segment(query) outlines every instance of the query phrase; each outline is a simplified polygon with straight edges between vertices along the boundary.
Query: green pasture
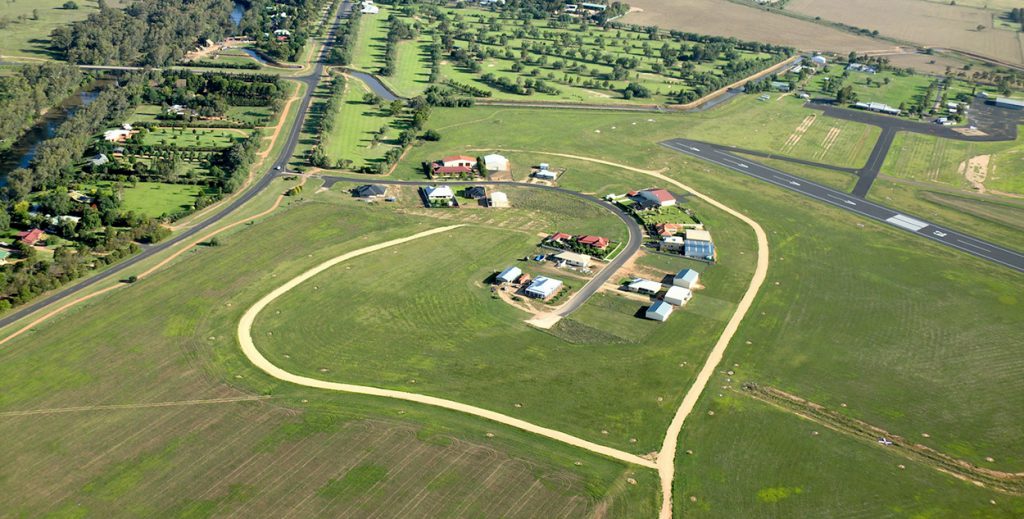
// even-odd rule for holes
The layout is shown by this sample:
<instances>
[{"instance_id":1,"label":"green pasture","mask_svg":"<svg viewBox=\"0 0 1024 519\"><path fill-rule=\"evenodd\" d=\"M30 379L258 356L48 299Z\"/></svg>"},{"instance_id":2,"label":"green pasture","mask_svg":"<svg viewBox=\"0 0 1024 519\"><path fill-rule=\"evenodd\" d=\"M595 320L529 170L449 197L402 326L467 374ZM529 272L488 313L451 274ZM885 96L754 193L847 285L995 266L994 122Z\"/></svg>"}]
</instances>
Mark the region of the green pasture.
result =
<instances>
[{"instance_id":1,"label":"green pasture","mask_svg":"<svg viewBox=\"0 0 1024 519\"><path fill-rule=\"evenodd\" d=\"M884 175L926 183L934 183L967 190L975 190L965 175L969 172L969 160L975 159L974 169L979 173L984 172L985 177L983 182L985 189L1015 195L1024 194L1024 137L1018 137L1017 141L999 142L982 142L960 141L913 133L899 132L896 137L881 170Z\"/></svg>"},{"instance_id":2,"label":"green pasture","mask_svg":"<svg viewBox=\"0 0 1024 519\"><path fill-rule=\"evenodd\" d=\"M66 0L41 0L30 2L25 1L5 0L3 7L0 7L0 21L5 21L6 25L1 29L3 36L0 40L0 56L43 58L49 59L53 57L49 45L50 35L54 29L87 18L90 14L98 12L97 2L93 0L76 0L79 9L63 9ZM127 0L110 0L106 5L116 8L125 7L131 3ZM34 12L38 19L33 19Z\"/></svg>"}]
</instances>

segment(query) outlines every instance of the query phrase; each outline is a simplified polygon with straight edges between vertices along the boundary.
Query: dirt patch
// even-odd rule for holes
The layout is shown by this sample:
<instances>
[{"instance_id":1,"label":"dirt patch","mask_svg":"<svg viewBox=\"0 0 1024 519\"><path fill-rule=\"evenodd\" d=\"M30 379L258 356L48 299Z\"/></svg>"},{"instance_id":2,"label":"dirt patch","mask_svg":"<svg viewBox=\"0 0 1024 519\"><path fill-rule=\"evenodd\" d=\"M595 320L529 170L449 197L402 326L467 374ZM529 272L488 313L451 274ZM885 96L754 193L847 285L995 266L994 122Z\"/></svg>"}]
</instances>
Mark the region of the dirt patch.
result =
<instances>
[{"instance_id":1,"label":"dirt patch","mask_svg":"<svg viewBox=\"0 0 1024 519\"><path fill-rule=\"evenodd\" d=\"M804 134L809 129L816 119L816 115L812 114L805 117L801 123L789 136L781 149L782 152L787 152L792 150L799 142Z\"/></svg>"},{"instance_id":2,"label":"dirt patch","mask_svg":"<svg viewBox=\"0 0 1024 519\"><path fill-rule=\"evenodd\" d=\"M958 171L971 185L975 189L981 193L985 193L986 189L984 183L988 175L991 155L978 155L967 160L959 164Z\"/></svg>"},{"instance_id":3,"label":"dirt patch","mask_svg":"<svg viewBox=\"0 0 1024 519\"><path fill-rule=\"evenodd\" d=\"M814 155L818 159L822 159L828 152L835 143L841 133L840 129L836 127L830 128L822 142L822 149Z\"/></svg>"}]
</instances>

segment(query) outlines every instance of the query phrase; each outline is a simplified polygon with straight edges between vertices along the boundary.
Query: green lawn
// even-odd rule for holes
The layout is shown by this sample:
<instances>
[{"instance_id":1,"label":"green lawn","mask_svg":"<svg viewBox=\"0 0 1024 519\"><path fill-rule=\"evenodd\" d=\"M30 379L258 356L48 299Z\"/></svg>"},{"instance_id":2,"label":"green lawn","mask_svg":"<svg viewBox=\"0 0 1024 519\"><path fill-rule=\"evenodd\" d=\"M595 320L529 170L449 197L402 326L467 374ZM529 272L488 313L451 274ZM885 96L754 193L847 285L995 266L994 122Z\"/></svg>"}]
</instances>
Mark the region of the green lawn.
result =
<instances>
[{"instance_id":1,"label":"green lawn","mask_svg":"<svg viewBox=\"0 0 1024 519\"><path fill-rule=\"evenodd\" d=\"M598 510L623 517L651 516L658 505L655 471L636 469L479 419L406 403L335 394L279 383L248 365L231 335L244 308L275 286L319 261L365 244L364 235L386 240L437 224L398 218L383 210L367 218L367 207L328 192L222 237L220 247L198 248L170 269L98 299L0 348L0 412L84 406L83 411L0 417L0 456L17 462L0 481L0 508L15 515L92 516L96 515L177 516L269 515L340 516L375 511L396 516L446 517L451 516L568 517L591 516ZM93 406L233 398L267 395L270 401L105 409ZM410 515L407 505L416 501L417 513Z\"/></svg>"},{"instance_id":2,"label":"green lawn","mask_svg":"<svg viewBox=\"0 0 1024 519\"><path fill-rule=\"evenodd\" d=\"M843 82L843 86L852 86L858 101L883 103L895 107L905 103L907 107L924 103L924 95L932 82L937 81L937 78L917 74L911 75L899 75L889 71L884 71L873 74L861 72L849 71L849 77ZM812 78L809 84L809 91L814 92L822 92L822 87L826 82L826 78L831 77L833 81L842 73L837 66L832 66L833 71L829 74L821 74Z\"/></svg>"},{"instance_id":3,"label":"green lawn","mask_svg":"<svg viewBox=\"0 0 1024 519\"><path fill-rule=\"evenodd\" d=\"M421 35L417 40L403 41L398 44L396 55L396 69L394 76L380 78L402 96L411 97L420 94L429 86L430 70L430 50L433 39L427 35Z\"/></svg>"},{"instance_id":4,"label":"green lawn","mask_svg":"<svg viewBox=\"0 0 1024 519\"><path fill-rule=\"evenodd\" d=\"M53 58L49 46L49 36L55 28L85 19L90 14L98 11L96 0L77 0L78 9L66 9L62 7L66 0L41 0L32 2L6 1L0 11L0 21L5 19L10 22L2 30L3 36L0 40L0 56L30 57L37 58ZM109 0L106 5L115 8L125 7L131 3L127 0ZM38 19L32 19L34 10L38 13Z\"/></svg>"},{"instance_id":5,"label":"green lawn","mask_svg":"<svg viewBox=\"0 0 1024 519\"><path fill-rule=\"evenodd\" d=\"M332 132L328 135L322 136L326 153L333 161L348 160L354 161L353 169L379 162L389 149L398 145L397 138L403 126L404 122L381 111L376 106L363 102L363 95L370 91L365 84L353 77L349 77L341 108L337 114ZM374 140L374 136L381 127L388 127L387 131L382 138Z\"/></svg>"},{"instance_id":6,"label":"green lawn","mask_svg":"<svg viewBox=\"0 0 1024 519\"><path fill-rule=\"evenodd\" d=\"M967 173L984 175L983 185L986 190L1020 195L1024 193L1024 136L1010 142L979 142L959 141L913 133L899 132L896 137L881 170L885 175L928 183L935 183L973 191L975 186L965 177Z\"/></svg>"},{"instance_id":7,"label":"green lawn","mask_svg":"<svg viewBox=\"0 0 1024 519\"><path fill-rule=\"evenodd\" d=\"M227 148L236 142L243 139L248 134L250 130L190 128L156 127L146 131L142 141L142 145L167 145L182 148L200 147L205 148Z\"/></svg>"},{"instance_id":8,"label":"green lawn","mask_svg":"<svg viewBox=\"0 0 1024 519\"><path fill-rule=\"evenodd\" d=\"M381 11L375 15L364 15L360 17L357 39L352 55L353 59L352 66L376 74L384 64L384 53L388 28L387 18L390 12L389 8L385 6L379 6Z\"/></svg>"},{"instance_id":9,"label":"green lawn","mask_svg":"<svg viewBox=\"0 0 1024 519\"><path fill-rule=\"evenodd\" d=\"M183 184L172 184L156 182L139 182L135 185L126 184L123 192L122 209L151 217L158 217L165 214L170 214L191 208L196 197L204 191L202 186ZM95 188L102 190L110 190L112 182L102 181L83 186L83 192L90 192Z\"/></svg>"}]
</instances>

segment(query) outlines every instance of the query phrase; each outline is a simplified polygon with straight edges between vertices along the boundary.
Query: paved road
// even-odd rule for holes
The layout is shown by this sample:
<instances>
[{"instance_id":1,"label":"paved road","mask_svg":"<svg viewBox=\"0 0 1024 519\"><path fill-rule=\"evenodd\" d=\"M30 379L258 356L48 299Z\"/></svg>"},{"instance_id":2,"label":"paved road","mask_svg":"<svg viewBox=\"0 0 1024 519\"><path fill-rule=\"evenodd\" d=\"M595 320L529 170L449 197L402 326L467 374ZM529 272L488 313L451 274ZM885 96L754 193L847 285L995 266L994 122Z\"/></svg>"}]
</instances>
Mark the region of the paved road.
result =
<instances>
[{"instance_id":1,"label":"paved road","mask_svg":"<svg viewBox=\"0 0 1024 519\"><path fill-rule=\"evenodd\" d=\"M559 317L566 317L584 304L631 257L641 248L643 237L642 229L633 217L613 204L596 197L558 187L505 181L451 181L443 182L368 178L364 177L352 177L333 175L321 175L325 182L323 186L328 188L339 182L372 183L377 184L419 186L435 185L441 183L453 186L485 185L519 187L554 192L583 199L597 204L615 214L627 226L628 239L623 249L615 258L604 265L585 286L578 291L558 312Z\"/></svg>"},{"instance_id":2,"label":"paved road","mask_svg":"<svg viewBox=\"0 0 1024 519\"><path fill-rule=\"evenodd\" d=\"M806 103L805 107L821 111L827 116L857 122L895 131L903 131L935 136L954 140L983 142L1016 140L1017 134L1017 126L1024 123L1024 112L997 107L978 98L971 103L969 122L987 135L975 136L965 135L949 127L933 123L914 121L903 118L883 115L868 111L839 107L828 101L816 100Z\"/></svg>"},{"instance_id":3,"label":"paved road","mask_svg":"<svg viewBox=\"0 0 1024 519\"><path fill-rule=\"evenodd\" d=\"M127 272L136 265L170 248L185 242L228 216L267 188L275 177L278 165L284 170L288 161L293 154L300 135L303 120L309 108L313 93L323 71L323 59L333 40L337 26L350 9L350 2L344 1L337 13L326 42L312 72L308 75L293 79L303 82L307 87L306 92L299 105L296 123L292 126L283 149L269 171L248 189L215 214L180 234L162 243L146 248L138 254L117 264L102 272L86 278L77 283L15 310L0 318L0 327L6 326L45 307L103 281Z\"/></svg>"},{"instance_id":4,"label":"paved road","mask_svg":"<svg viewBox=\"0 0 1024 519\"><path fill-rule=\"evenodd\" d=\"M894 210L831 188L783 172L743 158L723 149L700 142L686 139L672 139L661 143L671 149L765 181L831 205L898 228L972 255L1006 266L1019 272L1024 272L1024 254L970 236L929 222L923 219L900 213Z\"/></svg>"}]
</instances>

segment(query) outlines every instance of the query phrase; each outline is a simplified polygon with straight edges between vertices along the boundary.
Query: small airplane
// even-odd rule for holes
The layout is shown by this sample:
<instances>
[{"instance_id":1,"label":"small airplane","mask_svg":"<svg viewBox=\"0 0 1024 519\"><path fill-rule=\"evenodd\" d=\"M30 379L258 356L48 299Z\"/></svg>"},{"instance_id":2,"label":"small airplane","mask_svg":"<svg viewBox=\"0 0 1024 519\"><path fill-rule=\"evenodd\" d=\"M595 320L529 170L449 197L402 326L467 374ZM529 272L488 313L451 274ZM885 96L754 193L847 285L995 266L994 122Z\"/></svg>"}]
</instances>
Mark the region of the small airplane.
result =
<instances>
[{"instance_id":1,"label":"small airplane","mask_svg":"<svg viewBox=\"0 0 1024 519\"><path fill-rule=\"evenodd\" d=\"M888 446L893 445L893 442L888 439L884 437L880 437L877 441L879 443L883 445Z\"/></svg>"}]
</instances>

